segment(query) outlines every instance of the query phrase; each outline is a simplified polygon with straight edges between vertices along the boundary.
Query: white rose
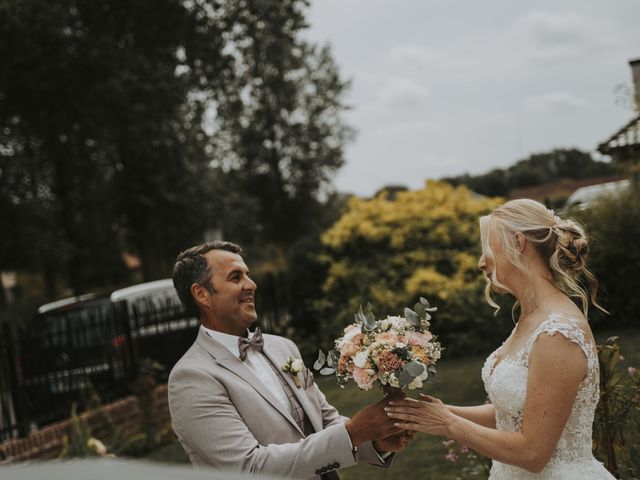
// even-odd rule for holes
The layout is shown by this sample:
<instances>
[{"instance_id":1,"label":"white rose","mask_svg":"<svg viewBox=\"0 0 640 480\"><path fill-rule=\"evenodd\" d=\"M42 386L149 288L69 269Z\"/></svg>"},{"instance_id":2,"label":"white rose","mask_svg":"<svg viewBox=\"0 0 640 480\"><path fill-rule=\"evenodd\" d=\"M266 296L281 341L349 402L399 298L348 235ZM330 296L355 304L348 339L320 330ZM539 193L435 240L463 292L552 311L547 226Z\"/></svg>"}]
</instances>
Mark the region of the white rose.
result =
<instances>
[{"instance_id":1,"label":"white rose","mask_svg":"<svg viewBox=\"0 0 640 480\"><path fill-rule=\"evenodd\" d=\"M360 351L362 352L357 353L354 358L353 360L356 367L361 368L366 368L368 365L368 352L364 351Z\"/></svg>"},{"instance_id":2,"label":"white rose","mask_svg":"<svg viewBox=\"0 0 640 480\"><path fill-rule=\"evenodd\" d=\"M300 359L295 359L291 364L291 370L297 373L303 370L304 368L304 364L302 360Z\"/></svg>"},{"instance_id":3,"label":"white rose","mask_svg":"<svg viewBox=\"0 0 640 480\"><path fill-rule=\"evenodd\" d=\"M388 317L388 319L391 323L391 327L393 331L400 332L404 327L405 320L404 318L395 316L396 317Z\"/></svg>"},{"instance_id":4,"label":"white rose","mask_svg":"<svg viewBox=\"0 0 640 480\"><path fill-rule=\"evenodd\" d=\"M391 323L388 319L386 320L382 320L379 325L382 331L386 331L390 329L391 327Z\"/></svg>"},{"instance_id":5,"label":"white rose","mask_svg":"<svg viewBox=\"0 0 640 480\"><path fill-rule=\"evenodd\" d=\"M337 345L338 349L340 349L344 343L349 341L351 340L357 335L361 333L361 326L359 325L355 328L354 328L344 335L342 339L339 341Z\"/></svg>"},{"instance_id":6,"label":"white rose","mask_svg":"<svg viewBox=\"0 0 640 480\"><path fill-rule=\"evenodd\" d=\"M423 384L423 381L419 378L421 377L416 377L408 386L408 388L412 390L415 389L422 388Z\"/></svg>"}]
</instances>

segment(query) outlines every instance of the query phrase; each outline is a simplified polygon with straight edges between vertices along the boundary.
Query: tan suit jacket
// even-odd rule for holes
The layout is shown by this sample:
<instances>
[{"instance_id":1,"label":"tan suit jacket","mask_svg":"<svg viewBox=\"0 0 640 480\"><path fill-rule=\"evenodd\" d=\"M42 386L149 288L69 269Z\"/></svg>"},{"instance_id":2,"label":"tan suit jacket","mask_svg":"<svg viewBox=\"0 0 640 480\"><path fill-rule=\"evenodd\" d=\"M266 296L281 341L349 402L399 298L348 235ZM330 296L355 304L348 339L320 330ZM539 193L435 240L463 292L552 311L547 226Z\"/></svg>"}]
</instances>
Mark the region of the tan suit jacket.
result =
<instances>
[{"instance_id":1,"label":"tan suit jacket","mask_svg":"<svg viewBox=\"0 0 640 480\"><path fill-rule=\"evenodd\" d=\"M371 443L360 445L355 459L345 425L346 420L326 400L324 395L310 377L311 371L303 372L301 386L297 387L289 374L282 375L290 385L316 432L306 437L297 425L286 406L282 405L246 364L200 328L196 341L172 369L168 386L169 404L173 427L193 465L209 465L220 469L270 475L285 478L311 479L335 470L353 465L358 461L384 466L375 452ZM295 343L282 337L264 334L264 353L278 369L289 357L301 358Z\"/></svg>"}]
</instances>

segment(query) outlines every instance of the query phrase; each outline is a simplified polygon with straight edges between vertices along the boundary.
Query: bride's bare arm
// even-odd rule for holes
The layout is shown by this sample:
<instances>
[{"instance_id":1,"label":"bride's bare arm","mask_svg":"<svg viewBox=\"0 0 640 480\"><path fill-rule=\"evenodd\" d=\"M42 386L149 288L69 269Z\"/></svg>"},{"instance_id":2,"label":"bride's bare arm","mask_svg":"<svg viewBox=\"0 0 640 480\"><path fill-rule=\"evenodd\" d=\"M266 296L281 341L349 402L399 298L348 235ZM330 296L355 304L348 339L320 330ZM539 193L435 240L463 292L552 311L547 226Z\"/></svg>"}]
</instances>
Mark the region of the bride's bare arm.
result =
<instances>
[{"instance_id":1,"label":"bride's bare arm","mask_svg":"<svg viewBox=\"0 0 640 480\"><path fill-rule=\"evenodd\" d=\"M461 406L445 405L453 414L480 425L490 428L496 428L495 413L495 407L491 404L484 404L486 405L470 406Z\"/></svg>"},{"instance_id":2,"label":"bride's bare arm","mask_svg":"<svg viewBox=\"0 0 640 480\"><path fill-rule=\"evenodd\" d=\"M586 357L580 347L561 335L542 334L537 340L529 356L530 361L523 424L520 432L506 432L483 426L454 413L437 399L429 397L429 401L418 401L409 399L393 401L388 414L399 421L397 426L403 429L420 431L436 435L445 435L490 458L534 472L540 472L550 459L571 412L579 386L587 371Z\"/></svg>"}]
</instances>

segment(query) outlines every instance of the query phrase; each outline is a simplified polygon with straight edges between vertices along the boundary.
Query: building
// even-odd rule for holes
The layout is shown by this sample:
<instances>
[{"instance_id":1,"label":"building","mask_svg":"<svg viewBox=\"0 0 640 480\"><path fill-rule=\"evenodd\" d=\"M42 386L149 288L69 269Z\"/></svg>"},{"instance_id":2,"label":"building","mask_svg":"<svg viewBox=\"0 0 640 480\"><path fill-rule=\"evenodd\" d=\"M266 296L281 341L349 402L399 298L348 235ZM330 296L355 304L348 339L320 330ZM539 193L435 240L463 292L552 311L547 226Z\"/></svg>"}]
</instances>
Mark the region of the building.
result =
<instances>
[{"instance_id":1,"label":"building","mask_svg":"<svg viewBox=\"0 0 640 480\"><path fill-rule=\"evenodd\" d=\"M632 71L636 111L636 115L625 125L598 146L598 151L603 154L611 156L613 162L617 163L629 176L633 185L637 190L640 176L640 58L629 61Z\"/></svg>"}]
</instances>

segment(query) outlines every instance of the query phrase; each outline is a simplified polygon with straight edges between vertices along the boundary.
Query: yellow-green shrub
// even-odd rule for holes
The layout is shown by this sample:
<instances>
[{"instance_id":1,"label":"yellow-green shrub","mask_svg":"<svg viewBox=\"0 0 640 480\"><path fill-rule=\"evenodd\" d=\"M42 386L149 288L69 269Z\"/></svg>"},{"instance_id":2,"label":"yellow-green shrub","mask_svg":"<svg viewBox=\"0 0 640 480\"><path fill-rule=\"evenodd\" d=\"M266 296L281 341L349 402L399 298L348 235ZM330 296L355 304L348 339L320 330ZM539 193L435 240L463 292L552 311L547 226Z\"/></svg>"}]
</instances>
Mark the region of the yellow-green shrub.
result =
<instances>
[{"instance_id":1,"label":"yellow-green shrub","mask_svg":"<svg viewBox=\"0 0 640 480\"><path fill-rule=\"evenodd\" d=\"M450 354L486 350L502 338L503 329L496 329L497 323L483 297L484 280L477 269L477 261L480 251L478 218L499 205L500 199L479 197L464 187L454 187L443 182L428 181L422 190L402 191L389 195L384 191L372 199L352 198L342 216L324 235L325 259L329 266L324 288L325 299L317 305L323 319L323 334L325 342L335 337L347 323L351 322L359 304L370 301L378 315L401 313L404 305L413 305L419 296L424 296L441 309L434 317L433 328L441 337Z\"/></svg>"}]
</instances>

